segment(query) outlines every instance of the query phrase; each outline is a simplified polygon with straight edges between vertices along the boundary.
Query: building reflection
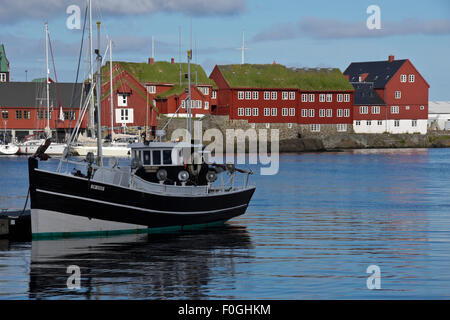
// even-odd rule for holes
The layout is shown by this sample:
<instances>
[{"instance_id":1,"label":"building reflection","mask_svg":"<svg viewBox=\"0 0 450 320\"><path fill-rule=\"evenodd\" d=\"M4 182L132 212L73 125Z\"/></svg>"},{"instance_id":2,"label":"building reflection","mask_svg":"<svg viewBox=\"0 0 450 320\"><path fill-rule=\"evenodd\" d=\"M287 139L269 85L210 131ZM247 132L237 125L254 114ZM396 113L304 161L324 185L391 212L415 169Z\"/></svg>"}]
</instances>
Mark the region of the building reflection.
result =
<instances>
[{"instance_id":1,"label":"building reflection","mask_svg":"<svg viewBox=\"0 0 450 320\"><path fill-rule=\"evenodd\" d=\"M208 296L207 287L212 278L223 277L231 280L235 271L235 260L250 259L252 245L249 235L244 227L226 226L225 227L167 235L132 235L101 238L32 241L32 249L29 286L29 299L59 298L92 299L141 299L145 298L166 299L175 298L200 299ZM66 268L71 265L78 265L81 271L81 288L77 290L69 290L66 285L69 275Z\"/></svg>"}]
</instances>

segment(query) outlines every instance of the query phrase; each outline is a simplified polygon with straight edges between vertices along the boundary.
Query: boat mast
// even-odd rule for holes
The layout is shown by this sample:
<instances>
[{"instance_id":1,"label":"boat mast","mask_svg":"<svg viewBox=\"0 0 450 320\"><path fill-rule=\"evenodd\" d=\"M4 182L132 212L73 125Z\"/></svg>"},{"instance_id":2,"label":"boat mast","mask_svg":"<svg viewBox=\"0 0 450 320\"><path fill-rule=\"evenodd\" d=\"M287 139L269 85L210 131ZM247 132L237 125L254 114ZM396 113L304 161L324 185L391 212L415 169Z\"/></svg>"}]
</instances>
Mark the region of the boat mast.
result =
<instances>
[{"instance_id":1,"label":"boat mast","mask_svg":"<svg viewBox=\"0 0 450 320\"><path fill-rule=\"evenodd\" d=\"M97 89L96 87L97 97L97 165L100 166L102 165L102 146L101 123L101 73L102 57L100 53L100 41L101 43L100 34L100 26L101 24L99 20L97 23L97 31L98 49L96 49L97 59L97 76L96 83Z\"/></svg>"},{"instance_id":2,"label":"boat mast","mask_svg":"<svg viewBox=\"0 0 450 320\"><path fill-rule=\"evenodd\" d=\"M188 100L187 112L188 110L187 119L187 129L192 138L192 128L191 109L192 105L191 96L191 79L190 62L192 58L192 18L191 16L190 25L190 48L188 51Z\"/></svg>"},{"instance_id":3,"label":"boat mast","mask_svg":"<svg viewBox=\"0 0 450 320\"><path fill-rule=\"evenodd\" d=\"M47 138L51 137L51 132L49 122L50 115L49 110L50 112L49 92L49 63L48 42L48 23L45 23L45 31L46 51L46 104L47 108L46 121L46 126L45 130Z\"/></svg>"},{"instance_id":4,"label":"boat mast","mask_svg":"<svg viewBox=\"0 0 450 320\"><path fill-rule=\"evenodd\" d=\"M110 110L111 114L110 118L111 126L111 141L113 141L114 129L114 117L113 113L114 111L113 92L113 76L112 57L112 41L111 38L109 43L110 57Z\"/></svg>"},{"instance_id":5,"label":"boat mast","mask_svg":"<svg viewBox=\"0 0 450 320\"><path fill-rule=\"evenodd\" d=\"M92 0L89 0L89 52L90 74L90 85L94 87L94 79L93 54L93 42L92 21ZM93 94L90 101L89 116L89 120L91 137L95 137L94 123L95 125L94 114L94 98Z\"/></svg>"}]
</instances>

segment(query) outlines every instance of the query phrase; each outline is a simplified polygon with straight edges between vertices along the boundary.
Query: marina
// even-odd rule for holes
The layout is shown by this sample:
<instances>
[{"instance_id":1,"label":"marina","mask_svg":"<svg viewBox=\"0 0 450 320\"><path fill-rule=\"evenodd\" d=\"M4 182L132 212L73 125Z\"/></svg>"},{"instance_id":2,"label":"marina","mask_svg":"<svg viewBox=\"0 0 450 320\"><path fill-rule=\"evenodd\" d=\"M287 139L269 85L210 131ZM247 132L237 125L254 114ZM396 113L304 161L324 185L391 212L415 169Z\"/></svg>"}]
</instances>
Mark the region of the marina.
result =
<instances>
[{"instance_id":1,"label":"marina","mask_svg":"<svg viewBox=\"0 0 450 320\"><path fill-rule=\"evenodd\" d=\"M245 215L234 219L223 226L196 231L180 230L169 233L138 234L76 239L43 240L23 242L0 240L0 298L5 299L220 299L436 299L449 298L450 278L449 266L450 234L450 216L447 211L450 149L430 149L378 150L374 149L332 153L285 154L280 156L280 173L275 176L254 175L253 179L257 189ZM9 186L0 197L0 207L19 208L24 204L28 186L27 157L0 157L0 184ZM68 265L80 265L82 277L80 290L69 290L66 285ZM366 285L369 265L378 265L381 270L381 290L369 290ZM59 165L56 158L42 163L43 169L54 170ZM250 166L256 172L259 166Z\"/></svg>"}]
</instances>

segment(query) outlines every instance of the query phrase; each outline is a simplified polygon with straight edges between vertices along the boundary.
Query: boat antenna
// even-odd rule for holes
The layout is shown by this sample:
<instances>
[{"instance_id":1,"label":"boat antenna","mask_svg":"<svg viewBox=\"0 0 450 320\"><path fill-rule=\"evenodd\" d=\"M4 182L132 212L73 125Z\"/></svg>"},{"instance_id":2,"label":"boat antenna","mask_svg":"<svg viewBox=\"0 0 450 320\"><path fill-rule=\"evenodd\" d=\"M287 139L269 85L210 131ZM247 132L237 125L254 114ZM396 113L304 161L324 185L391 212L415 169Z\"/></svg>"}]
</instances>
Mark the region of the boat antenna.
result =
<instances>
[{"instance_id":1,"label":"boat antenna","mask_svg":"<svg viewBox=\"0 0 450 320\"><path fill-rule=\"evenodd\" d=\"M47 113L46 126L45 131L48 139L51 136L49 120L50 119L50 115L49 110L50 110L49 85L49 62L48 41L48 22L46 22L45 25L45 33L46 53L46 99Z\"/></svg>"},{"instance_id":2,"label":"boat antenna","mask_svg":"<svg viewBox=\"0 0 450 320\"><path fill-rule=\"evenodd\" d=\"M94 61L93 54L93 47L92 14L92 0L89 0L89 55L90 77L90 82L91 86L94 86L94 74L93 59ZM94 96L91 96L89 114L89 120L91 137L95 136L94 124L95 126L94 113Z\"/></svg>"},{"instance_id":3,"label":"boat antenna","mask_svg":"<svg viewBox=\"0 0 450 320\"><path fill-rule=\"evenodd\" d=\"M101 75L102 57L100 51L100 41L101 43L100 34L100 30L101 22L97 20L97 33L98 49L96 49L97 59L97 77L96 81L97 89L96 87L97 97L97 165L102 167L102 146L101 123Z\"/></svg>"},{"instance_id":4,"label":"boat antenna","mask_svg":"<svg viewBox=\"0 0 450 320\"><path fill-rule=\"evenodd\" d=\"M110 39L109 43L110 57L110 111L111 135L111 141L113 141L114 131L114 113L113 115L114 110L113 91L113 69L112 62L113 64L112 51L112 47L113 43L111 39Z\"/></svg>"}]
</instances>

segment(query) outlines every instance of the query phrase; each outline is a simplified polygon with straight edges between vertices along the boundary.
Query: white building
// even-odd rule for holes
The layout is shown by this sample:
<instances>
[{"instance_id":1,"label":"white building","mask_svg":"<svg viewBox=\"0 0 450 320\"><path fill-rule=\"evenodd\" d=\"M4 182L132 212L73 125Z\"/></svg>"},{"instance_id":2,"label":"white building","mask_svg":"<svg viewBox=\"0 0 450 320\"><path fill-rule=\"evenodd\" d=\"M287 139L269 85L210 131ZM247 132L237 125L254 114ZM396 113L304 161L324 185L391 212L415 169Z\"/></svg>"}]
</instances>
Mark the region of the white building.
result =
<instances>
[{"instance_id":1,"label":"white building","mask_svg":"<svg viewBox=\"0 0 450 320\"><path fill-rule=\"evenodd\" d=\"M428 126L431 130L450 130L450 101L430 101L429 103Z\"/></svg>"}]
</instances>

